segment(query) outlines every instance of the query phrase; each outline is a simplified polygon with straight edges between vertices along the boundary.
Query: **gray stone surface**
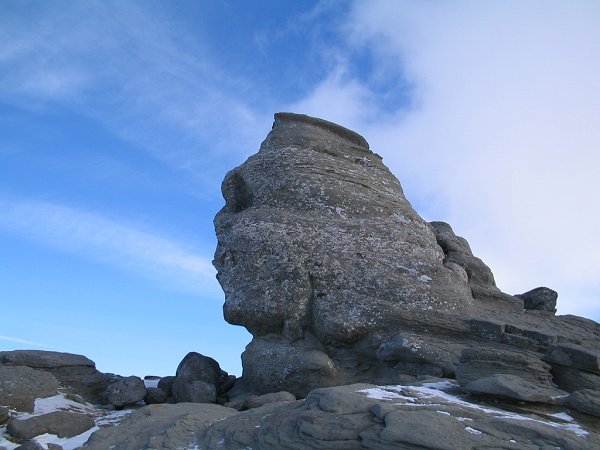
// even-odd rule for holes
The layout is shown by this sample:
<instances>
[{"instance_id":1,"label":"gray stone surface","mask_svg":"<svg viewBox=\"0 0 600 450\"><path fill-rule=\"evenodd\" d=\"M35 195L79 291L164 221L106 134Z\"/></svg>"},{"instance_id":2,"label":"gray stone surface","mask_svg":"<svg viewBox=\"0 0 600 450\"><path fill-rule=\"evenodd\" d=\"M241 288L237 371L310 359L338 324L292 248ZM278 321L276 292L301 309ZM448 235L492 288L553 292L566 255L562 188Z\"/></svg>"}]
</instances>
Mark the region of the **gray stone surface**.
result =
<instances>
[{"instance_id":1,"label":"gray stone surface","mask_svg":"<svg viewBox=\"0 0 600 450\"><path fill-rule=\"evenodd\" d=\"M516 297L521 298L524 302L524 307L528 310L537 310L548 311L554 313L556 312L556 308L558 293L550 288L544 287L539 287L522 294L516 295Z\"/></svg>"},{"instance_id":2,"label":"gray stone surface","mask_svg":"<svg viewBox=\"0 0 600 450\"><path fill-rule=\"evenodd\" d=\"M102 373L97 370L93 361L84 356L66 353L36 350L16 350L12 351L0 352L0 365L11 366L25 366L50 373L59 381L61 387L67 391L80 395L90 402L100 402L111 376Z\"/></svg>"},{"instance_id":3,"label":"gray stone surface","mask_svg":"<svg viewBox=\"0 0 600 450\"><path fill-rule=\"evenodd\" d=\"M159 388L146 388L146 394L143 401L147 404L165 403L168 399L168 394L163 389Z\"/></svg>"},{"instance_id":4,"label":"gray stone surface","mask_svg":"<svg viewBox=\"0 0 600 450\"><path fill-rule=\"evenodd\" d=\"M567 399L567 405L581 412L595 416L600 417L600 390L582 389L571 394Z\"/></svg>"},{"instance_id":5,"label":"gray stone surface","mask_svg":"<svg viewBox=\"0 0 600 450\"><path fill-rule=\"evenodd\" d=\"M38 370L23 366L17 366L13 367L0 365L0 405L9 407L20 411L33 412L35 399L38 398L48 397L56 394L59 384L55 377L51 374Z\"/></svg>"},{"instance_id":6,"label":"gray stone surface","mask_svg":"<svg viewBox=\"0 0 600 450\"><path fill-rule=\"evenodd\" d=\"M189 352L180 363L177 369L175 378L171 386L171 394L176 402L188 402L215 403L217 400L217 392L220 385L229 381L228 374L220 369L219 364L213 359L195 352Z\"/></svg>"},{"instance_id":7,"label":"gray stone surface","mask_svg":"<svg viewBox=\"0 0 600 450\"><path fill-rule=\"evenodd\" d=\"M47 433L56 435L61 438L68 437L72 437L80 434L95 426L94 419L85 415L72 412L62 411L56 411L50 413L31 417L24 419L15 419L9 422L6 430L14 437L20 439L31 439L37 436Z\"/></svg>"},{"instance_id":8,"label":"gray stone surface","mask_svg":"<svg viewBox=\"0 0 600 450\"><path fill-rule=\"evenodd\" d=\"M15 450L46 450L41 444L34 440L31 440L27 441L21 445L15 448Z\"/></svg>"},{"instance_id":9,"label":"gray stone surface","mask_svg":"<svg viewBox=\"0 0 600 450\"><path fill-rule=\"evenodd\" d=\"M176 378L175 376L167 376L160 379L157 387L165 391L169 397L170 395L171 397L171 392L173 384Z\"/></svg>"},{"instance_id":10,"label":"gray stone surface","mask_svg":"<svg viewBox=\"0 0 600 450\"><path fill-rule=\"evenodd\" d=\"M498 397L531 402L552 403L555 398L565 395L567 393L561 393L554 389L546 387L542 385L531 383L516 375L508 374L494 374L487 377L479 378L464 385L465 390L472 393L489 395Z\"/></svg>"},{"instance_id":11,"label":"gray stone surface","mask_svg":"<svg viewBox=\"0 0 600 450\"><path fill-rule=\"evenodd\" d=\"M214 422L238 413L236 410L213 404L183 403L173 404L149 405L134 412L115 427L105 428L94 432L83 448L97 450L105 450L109 448L116 450L167 449L193 448L197 445L201 448L208 448L201 445L197 436L202 432L203 428Z\"/></svg>"},{"instance_id":12,"label":"gray stone surface","mask_svg":"<svg viewBox=\"0 0 600 450\"><path fill-rule=\"evenodd\" d=\"M9 417L9 409L5 407L1 406L0 407L0 425L4 424L8 419Z\"/></svg>"},{"instance_id":13,"label":"gray stone surface","mask_svg":"<svg viewBox=\"0 0 600 450\"><path fill-rule=\"evenodd\" d=\"M173 396L176 402L210 403L215 403L217 399L217 394L215 385L199 380L179 379L175 379L172 390Z\"/></svg>"},{"instance_id":14,"label":"gray stone surface","mask_svg":"<svg viewBox=\"0 0 600 450\"><path fill-rule=\"evenodd\" d=\"M128 376L130 377L120 378L114 381L107 387L105 395L106 402L118 408L122 407L126 405L131 405L143 400L146 394L146 388L142 378L135 376Z\"/></svg>"},{"instance_id":15,"label":"gray stone surface","mask_svg":"<svg viewBox=\"0 0 600 450\"><path fill-rule=\"evenodd\" d=\"M532 409L522 412L502 409L501 404L489 405L471 402L459 396L457 386L449 380L436 383L420 383L416 385L379 387L364 384L318 389L310 393L304 401L274 403L239 413L206 427L199 435L199 448L222 449L279 449L283 448L304 449L419 449L423 448L440 449L527 449L554 448L573 449L594 448L600 444L598 433L573 422L567 423L541 412L537 414Z\"/></svg>"},{"instance_id":16,"label":"gray stone surface","mask_svg":"<svg viewBox=\"0 0 600 450\"><path fill-rule=\"evenodd\" d=\"M227 174L221 187L226 204L214 219L218 242L214 262L225 295L224 316L228 322L246 327L254 337L242 356L243 375L229 395L235 397L286 390L302 398L316 387L362 382L396 383L407 377L454 376L463 351L473 348L504 355L500 366L488 360L488 368L478 378L512 374L541 388L553 387L548 365L541 360L591 373L599 372L600 326L593 321L573 316L555 316L549 312L553 304L554 292L544 287L525 294L528 310L524 308L524 299L499 291L490 268L474 254L467 240L457 235L449 224L439 222L428 223L421 219L405 198L400 184L360 135L337 125L307 116L284 113L275 115L275 124L257 154ZM521 352L529 352L525 364Z\"/></svg>"}]
</instances>

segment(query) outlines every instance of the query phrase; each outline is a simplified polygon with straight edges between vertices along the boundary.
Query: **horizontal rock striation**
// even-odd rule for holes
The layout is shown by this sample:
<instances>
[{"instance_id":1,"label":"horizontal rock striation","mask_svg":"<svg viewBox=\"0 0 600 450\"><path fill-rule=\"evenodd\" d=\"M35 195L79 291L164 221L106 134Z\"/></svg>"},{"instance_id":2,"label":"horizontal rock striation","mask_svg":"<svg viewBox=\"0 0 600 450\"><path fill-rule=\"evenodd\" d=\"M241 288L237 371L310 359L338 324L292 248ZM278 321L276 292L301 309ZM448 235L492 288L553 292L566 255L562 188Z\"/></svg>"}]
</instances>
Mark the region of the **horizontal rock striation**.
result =
<instances>
[{"instance_id":1,"label":"horizontal rock striation","mask_svg":"<svg viewBox=\"0 0 600 450\"><path fill-rule=\"evenodd\" d=\"M469 243L444 222L426 223L406 200L400 184L362 137L336 124L303 115L279 113L259 152L227 174L221 187L226 204L214 219L218 242L214 262L225 295L224 316L228 322L246 327L254 337L242 356L244 372L230 396L286 391L302 398L316 387L362 382L392 384L430 376L457 377L465 390L484 395L498 395L516 400L549 401L583 387L597 390L600 326L595 322L572 316L554 316L557 294L549 288L538 288L516 297L502 292L496 285L491 269L472 253Z\"/></svg>"}]
</instances>

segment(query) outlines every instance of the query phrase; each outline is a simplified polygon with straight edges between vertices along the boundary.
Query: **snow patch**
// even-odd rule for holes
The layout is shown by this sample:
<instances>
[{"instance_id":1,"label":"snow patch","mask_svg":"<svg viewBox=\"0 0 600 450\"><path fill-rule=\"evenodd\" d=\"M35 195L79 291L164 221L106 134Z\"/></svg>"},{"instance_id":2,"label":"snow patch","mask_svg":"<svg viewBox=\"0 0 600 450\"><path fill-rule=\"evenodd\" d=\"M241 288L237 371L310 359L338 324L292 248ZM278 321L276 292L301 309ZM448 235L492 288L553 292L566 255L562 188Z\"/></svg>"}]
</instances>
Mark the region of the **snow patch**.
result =
<instances>
[{"instance_id":1,"label":"snow patch","mask_svg":"<svg viewBox=\"0 0 600 450\"><path fill-rule=\"evenodd\" d=\"M470 427L465 427L465 431L466 431L472 434L479 435L481 435L484 434L480 431Z\"/></svg>"},{"instance_id":2,"label":"snow patch","mask_svg":"<svg viewBox=\"0 0 600 450\"><path fill-rule=\"evenodd\" d=\"M160 378L156 379L145 379L143 380L146 388L157 388L160 380Z\"/></svg>"},{"instance_id":3,"label":"snow patch","mask_svg":"<svg viewBox=\"0 0 600 450\"><path fill-rule=\"evenodd\" d=\"M419 386L402 385L384 386L358 391L365 394L370 398L382 400L392 400L401 399L416 407L444 406L437 404L432 404L432 402L424 402L421 400L440 399L444 401L448 404L453 404L466 408L476 410L482 413L506 420L529 421L535 422L574 433L578 436L585 436L590 434L565 413L558 413L559 416L554 415L557 419L565 420L571 423L559 423L522 415L517 413L481 406L461 399L456 395L451 394L444 391L458 388L450 381L445 380L440 382L424 383ZM461 419L468 420L466 417ZM566 419L568 416L571 420Z\"/></svg>"}]
</instances>

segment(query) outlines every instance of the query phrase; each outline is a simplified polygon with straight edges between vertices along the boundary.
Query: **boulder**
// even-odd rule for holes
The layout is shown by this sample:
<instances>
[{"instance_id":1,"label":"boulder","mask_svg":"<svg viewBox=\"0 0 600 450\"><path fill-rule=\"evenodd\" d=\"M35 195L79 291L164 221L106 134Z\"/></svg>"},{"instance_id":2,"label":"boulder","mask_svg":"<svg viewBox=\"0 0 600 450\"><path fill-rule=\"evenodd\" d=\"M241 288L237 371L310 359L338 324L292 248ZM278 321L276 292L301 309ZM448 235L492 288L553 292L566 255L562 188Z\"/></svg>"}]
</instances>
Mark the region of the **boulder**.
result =
<instances>
[{"instance_id":1,"label":"boulder","mask_svg":"<svg viewBox=\"0 0 600 450\"><path fill-rule=\"evenodd\" d=\"M217 399L217 394L215 385L199 380L193 380L181 378L182 379L176 379L173 385L173 396L176 402L210 403L216 403Z\"/></svg>"},{"instance_id":2,"label":"boulder","mask_svg":"<svg viewBox=\"0 0 600 450\"><path fill-rule=\"evenodd\" d=\"M566 404L572 408L584 413L595 416L600 417L600 390L584 389L572 393L566 400Z\"/></svg>"},{"instance_id":3,"label":"boulder","mask_svg":"<svg viewBox=\"0 0 600 450\"><path fill-rule=\"evenodd\" d=\"M181 403L173 404L150 405L140 408L127 417L118 426L103 428L93 433L84 447L87 450L104 450L108 448L129 449L146 449L209 448L201 445L197 437L207 425L238 413L236 410L213 404Z\"/></svg>"},{"instance_id":4,"label":"boulder","mask_svg":"<svg viewBox=\"0 0 600 450\"><path fill-rule=\"evenodd\" d=\"M157 386L159 388L166 392L168 396L171 396L172 387L174 382L176 378L175 376L167 376L160 379Z\"/></svg>"},{"instance_id":5,"label":"boulder","mask_svg":"<svg viewBox=\"0 0 600 450\"><path fill-rule=\"evenodd\" d=\"M159 388L146 388L146 394L143 401L147 404L151 404L164 403L168 400L168 394L163 389Z\"/></svg>"},{"instance_id":6,"label":"boulder","mask_svg":"<svg viewBox=\"0 0 600 450\"><path fill-rule=\"evenodd\" d=\"M600 350L598 323L573 316L554 316L555 292L543 287L519 296L507 295L496 286L492 270L474 254L468 242L444 222L424 222L404 196L401 185L362 136L331 122L298 114L277 113L272 129L256 154L226 174L221 187L225 204L214 219L218 243L213 263L225 294L224 317L230 323L243 326L254 336L242 356L243 374L231 393L235 398L285 390L300 398L319 387L362 382L389 384L425 376L453 376L460 364L464 387L477 379L491 391L503 386L504 375L513 375L543 390L553 389L548 363L600 374L597 355ZM489 358L476 377L467 376L469 361L458 362L468 348L502 355L500 364ZM538 397L512 392L514 397Z\"/></svg>"},{"instance_id":7,"label":"boulder","mask_svg":"<svg viewBox=\"0 0 600 450\"><path fill-rule=\"evenodd\" d=\"M38 350L16 350L14 351L0 352L0 364L7 366L25 366L52 374L59 382L64 390L80 395L88 401L94 403L100 402L111 376L102 373L97 370L93 361L82 355Z\"/></svg>"},{"instance_id":8,"label":"boulder","mask_svg":"<svg viewBox=\"0 0 600 450\"><path fill-rule=\"evenodd\" d=\"M217 400L217 390L220 384L228 380L228 374L220 369L219 364L213 359L195 352L190 352L184 358L179 365L176 372L176 376L171 387L171 393L176 402L188 402L215 403Z\"/></svg>"},{"instance_id":9,"label":"boulder","mask_svg":"<svg viewBox=\"0 0 600 450\"><path fill-rule=\"evenodd\" d=\"M106 390L106 402L118 408L120 408L126 405L131 405L143 400L146 394L146 388L142 379L136 376L131 376L118 379L110 384Z\"/></svg>"},{"instance_id":10,"label":"boulder","mask_svg":"<svg viewBox=\"0 0 600 450\"><path fill-rule=\"evenodd\" d=\"M7 430L10 435L18 439L29 439L47 433L56 435L61 438L77 436L95 426L94 419L86 415L72 412L62 411L56 411L50 413L31 417L24 419L14 419L7 425Z\"/></svg>"},{"instance_id":11,"label":"boulder","mask_svg":"<svg viewBox=\"0 0 600 450\"><path fill-rule=\"evenodd\" d=\"M528 310L537 310L546 311L554 313L556 312L556 308L558 293L550 288L544 287L539 287L522 294L516 295L516 297L521 298L524 302L524 308Z\"/></svg>"},{"instance_id":12,"label":"boulder","mask_svg":"<svg viewBox=\"0 0 600 450\"><path fill-rule=\"evenodd\" d=\"M56 395L59 384L57 380L52 374L39 370L24 366L0 366L0 405L6 406L20 411L33 412L35 399Z\"/></svg>"}]
</instances>

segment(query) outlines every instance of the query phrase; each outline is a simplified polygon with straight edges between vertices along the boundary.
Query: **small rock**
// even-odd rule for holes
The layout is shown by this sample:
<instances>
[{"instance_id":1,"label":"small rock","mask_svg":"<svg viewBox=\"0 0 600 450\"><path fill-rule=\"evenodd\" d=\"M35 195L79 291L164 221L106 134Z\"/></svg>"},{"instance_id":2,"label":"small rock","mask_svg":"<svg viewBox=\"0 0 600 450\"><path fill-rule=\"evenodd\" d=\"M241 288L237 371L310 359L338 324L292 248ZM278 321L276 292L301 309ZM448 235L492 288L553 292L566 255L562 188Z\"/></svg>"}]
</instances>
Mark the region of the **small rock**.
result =
<instances>
[{"instance_id":1,"label":"small rock","mask_svg":"<svg viewBox=\"0 0 600 450\"><path fill-rule=\"evenodd\" d=\"M47 449L50 450L63 450L63 447L60 445L52 443L48 443L47 445Z\"/></svg>"},{"instance_id":2,"label":"small rock","mask_svg":"<svg viewBox=\"0 0 600 450\"><path fill-rule=\"evenodd\" d=\"M568 397L566 402L568 406L581 412L599 417L600 417L600 390L583 389L573 393Z\"/></svg>"},{"instance_id":3,"label":"small rock","mask_svg":"<svg viewBox=\"0 0 600 450\"><path fill-rule=\"evenodd\" d=\"M144 398L145 404L153 404L164 403L167 401L168 397L167 393L163 389L159 388L146 388L146 395Z\"/></svg>"},{"instance_id":4,"label":"small rock","mask_svg":"<svg viewBox=\"0 0 600 450\"><path fill-rule=\"evenodd\" d=\"M54 434L61 438L68 437L72 437L82 433L95 426L94 420L89 416L77 413L62 411L56 411L50 413L25 419L15 419L10 422L7 427L7 432L14 437L18 439L30 439L45 433Z\"/></svg>"},{"instance_id":5,"label":"small rock","mask_svg":"<svg viewBox=\"0 0 600 450\"><path fill-rule=\"evenodd\" d=\"M259 407L270 403L286 401L295 401L296 397L292 394L288 392L284 391L280 391L280 392L264 394L259 396L253 395L249 397L243 402L242 406L242 410L250 409Z\"/></svg>"},{"instance_id":6,"label":"small rock","mask_svg":"<svg viewBox=\"0 0 600 450\"><path fill-rule=\"evenodd\" d=\"M23 366L0 366L0 404L21 411L33 412L35 399L47 397L55 395L59 386L58 382L54 376L48 373Z\"/></svg>"},{"instance_id":7,"label":"small rock","mask_svg":"<svg viewBox=\"0 0 600 450\"><path fill-rule=\"evenodd\" d=\"M136 403L143 400L146 394L146 389L143 380L136 376L131 376L125 378L119 379L108 386L106 393L107 402L118 408L127 405Z\"/></svg>"},{"instance_id":8,"label":"small rock","mask_svg":"<svg viewBox=\"0 0 600 450\"><path fill-rule=\"evenodd\" d=\"M546 287L539 287L522 294L516 295L516 297L521 298L524 302L524 308L527 310L537 310L548 311L554 313L556 312L556 306L558 294L557 292Z\"/></svg>"}]
</instances>

